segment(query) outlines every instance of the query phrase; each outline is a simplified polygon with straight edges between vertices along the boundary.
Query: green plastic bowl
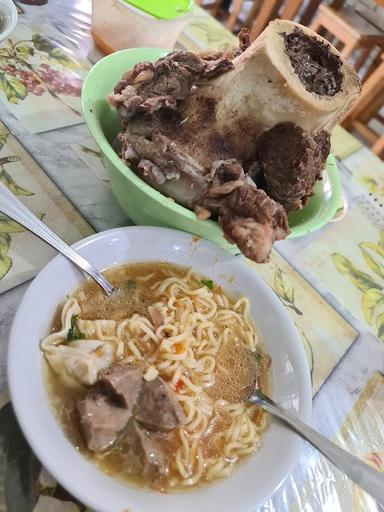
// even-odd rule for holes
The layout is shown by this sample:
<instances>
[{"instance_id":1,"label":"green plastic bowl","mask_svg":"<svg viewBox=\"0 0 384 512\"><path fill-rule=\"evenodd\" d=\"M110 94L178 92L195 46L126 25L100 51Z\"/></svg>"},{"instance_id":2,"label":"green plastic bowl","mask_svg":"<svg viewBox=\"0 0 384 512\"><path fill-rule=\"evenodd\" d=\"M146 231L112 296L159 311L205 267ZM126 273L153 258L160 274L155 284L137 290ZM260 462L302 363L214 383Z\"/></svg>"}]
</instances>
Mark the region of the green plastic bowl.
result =
<instances>
[{"instance_id":1,"label":"green plastic bowl","mask_svg":"<svg viewBox=\"0 0 384 512\"><path fill-rule=\"evenodd\" d=\"M171 0L154 2L153 0L123 0L123 2L127 3L148 14L157 18L162 19L172 20L184 15L193 8L193 0Z\"/></svg>"},{"instance_id":2,"label":"green plastic bowl","mask_svg":"<svg viewBox=\"0 0 384 512\"><path fill-rule=\"evenodd\" d=\"M119 51L103 58L91 70L84 84L82 92L82 103L84 115L89 129L95 141L102 151L111 182L111 187L122 208L133 222L139 225L152 225L176 228L206 239L234 254L240 253L238 248L225 240L221 229L217 222L210 220L199 221L194 212L178 204L172 199L165 196L141 180L119 157L110 145L119 131L120 125L117 113L108 103L106 98L124 72L140 61L153 61L167 54L168 50L149 48L137 48ZM304 208L289 215L290 238L306 235L323 227L335 214L340 204L341 196L340 180L334 157L330 155L322 181L316 184L313 196Z\"/></svg>"}]
</instances>

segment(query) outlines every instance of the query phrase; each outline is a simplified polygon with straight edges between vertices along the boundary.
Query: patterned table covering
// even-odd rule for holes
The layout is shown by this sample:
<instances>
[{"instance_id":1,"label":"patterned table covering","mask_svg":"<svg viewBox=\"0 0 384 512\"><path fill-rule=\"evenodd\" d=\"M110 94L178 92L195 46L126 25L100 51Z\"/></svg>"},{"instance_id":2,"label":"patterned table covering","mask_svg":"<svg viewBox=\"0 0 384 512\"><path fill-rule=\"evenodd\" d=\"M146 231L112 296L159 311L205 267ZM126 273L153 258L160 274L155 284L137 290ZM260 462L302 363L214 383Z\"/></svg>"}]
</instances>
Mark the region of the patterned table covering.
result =
<instances>
[{"instance_id":1,"label":"patterned table covering","mask_svg":"<svg viewBox=\"0 0 384 512\"><path fill-rule=\"evenodd\" d=\"M312 377L314 427L384 473L384 215L384 163L341 127L337 127L332 134L332 149L338 160L344 189L344 203L333 221L317 233L296 240L279 242L269 264L251 266L274 290L297 326L307 355ZM0 180L65 239L71 243L93 232L131 223L121 210L110 191L108 177L98 148L92 140L80 114L80 95L81 83L90 67L102 55L94 48L90 32L91 0L49 0L48 5L40 7L19 6L19 23L9 40L0 43L0 67L5 85L0 92ZM14 312L26 288L27 283L52 256L53 252L4 216L0 216L0 388L4 393L0 400L0 511L17 512L77 511L86 509L63 490L39 465L22 436L8 401L5 364L7 339ZM310 447L306 445L296 466L279 490L257 510L272 512L298 511L373 512L383 509ZM195 7L189 22L181 34L176 47L192 50L233 46L237 39L199 7ZM29 75L22 75L16 64L21 60L31 66Z\"/></svg>"}]
</instances>

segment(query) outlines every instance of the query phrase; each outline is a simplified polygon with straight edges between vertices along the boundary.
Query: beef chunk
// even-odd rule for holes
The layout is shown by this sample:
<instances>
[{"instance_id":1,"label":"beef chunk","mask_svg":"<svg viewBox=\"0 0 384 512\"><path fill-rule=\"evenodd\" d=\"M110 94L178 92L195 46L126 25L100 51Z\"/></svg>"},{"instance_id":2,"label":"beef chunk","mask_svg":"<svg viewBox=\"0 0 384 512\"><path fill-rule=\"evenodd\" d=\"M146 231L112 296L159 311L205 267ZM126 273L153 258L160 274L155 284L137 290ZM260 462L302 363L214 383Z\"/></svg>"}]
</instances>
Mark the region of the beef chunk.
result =
<instances>
[{"instance_id":1,"label":"beef chunk","mask_svg":"<svg viewBox=\"0 0 384 512\"><path fill-rule=\"evenodd\" d=\"M232 60L220 55L216 60L202 58L190 52L180 51L175 51L153 63L145 62L139 63L130 71L124 74L122 78L116 85L113 92L108 98L109 102L118 109L123 125L138 112L153 113L163 108L176 109L178 101L185 99L191 90L192 86L203 81L233 68Z\"/></svg>"},{"instance_id":2,"label":"beef chunk","mask_svg":"<svg viewBox=\"0 0 384 512\"><path fill-rule=\"evenodd\" d=\"M258 148L259 160L265 184L265 190L271 197L283 205L287 211L292 211L304 206L312 194L312 189L316 179L320 178L330 149L329 134L324 131L317 133L314 137L300 127L290 122L284 122L277 125L263 134L258 141Z\"/></svg>"},{"instance_id":3,"label":"beef chunk","mask_svg":"<svg viewBox=\"0 0 384 512\"><path fill-rule=\"evenodd\" d=\"M203 78L211 78L215 76L233 68L232 60L223 57L217 60L211 61L205 64L203 74Z\"/></svg>"},{"instance_id":4,"label":"beef chunk","mask_svg":"<svg viewBox=\"0 0 384 512\"><path fill-rule=\"evenodd\" d=\"M160 310L155 306L150 306L148 309L149 314L152 321L152 323L156 329L164 324L164 318Z\"/></svg>"},{"instance_id":5,"label":"beef chunk","mask_svg":"<svg viewBox=\"0 0 384 512\"><path fill-rule=\"evenodd\" d=\"M135 419L151 430L168 431L182 424L184 420L184 415L181 407L172 389L159 376L155 379L148 382L144 381L142 387L135 412Z\"/></svg>"},{"instance_id":6,"label":"beef chunk","mask_svg":"<svg viewBox=\"0 0 384 512\"><path fill-rule=\"evenodd\" d=\"M132 413L141 389L143 372L143 368L139 365L133 365L118 363L107 369L100 372L98 378L100 383L114 398L120 402L122 406L128 409Z\"/></svg>"},{"instance_id":7,"label":"beef chunk","mask_svg":"<svg viewBox=\"0 0 384 512\"><path fill-rule=\"evenodd\" d=\"M116 86L113 94L109 96L110 103L114 106L119 107L119 113L124 123L138 111L152 113L161 108L176 108L177 101L186 97L194 82L196 74L202 73L203 66L201 60L192 53L179 51L170 54L154 63L139 63L130 71L124 74L123 78Z\"/></svg>"},{"instance_id":8,"label":"beef chunk","mask_svg":"<svg viewBox=\"0 0 384 512\"><path fill-rule=\"evenodd\" d=\"M232 184L233 189L228 188L229 195L220 197L217 192L218 186L212 188L213 198L210 191L200 202L198 206L217 216L226 238L230 243L236 243L243 254L254 261L260 263L267 262L273 243L286 237L289 233L288 221L284 208L272 199L262 190L241 180L228 181L222 185L221 192L227 186Z\"/></svg>"},{"instance_id":9,"label":"beef chunk","mask_svg":"<svg viewBox=\"0 0 384 512\"><path fill-rule=\"evenodd\" d=\"M293 32L287 35L283 33L285 49L295 72L306 89L311 92L327 96L333 96L340 91L342 81L341 64L341 58L330 51L327 44L315 38L304 33L301 29L296 28Z\"/></svg>"},{"instance_id":10,"label":"beef chunk","mask_svg":"<svg viewBox=\"0 0 384 512\"><path fill-rule=\"evenodd\" d=\"M240 163L235 159L230 159L226 160L222 160L216 161L212 164L211 173L214 179L214 184L220 184L225 183L229 181L240 179L244 179L245 175L244 171Z\"/></svg>"},{"instance_id":11,"label":"beef chunk","mask_svg":"<svg viewBox=\"0 0 384 512\"><path fill-rule=\"evenodd\" d=\"M76 404L76 409L79 419L82 432L88 449L97 453L103 451L112 445L116 440L119 434L126 426L130 417L130 411L115 404L105 395L98 392L92 391Z\"/></svg>"},{"instance_id":12,"label":"beef chunk","mask_svg":"<svg viewBox=\"0 0 384 512\"><path fill-rule=\"evenodd\" d=\"M221 217L219 222L223 229L224 235L229 242L237 244L243 254L251 260L261 263L268 262L273 243L275 240L274 232L270 224L261 224L250 218L232 217Z\"/></svg>"},{"instance_id":13,"label":"beef chunk","mask_svg":"<svg viewBox=\"0 0 384 512\"><path fill-rule=\"evenodd\" d=\"M162 439L158 433L148 431L139 425L135 420L131 420L127 429L127 433L130 449L130 462L136 471L152 481L160 478L158 477L165 476L168 472L168 461L165 452L161 446Z\"/></svg>"}]
</instances>

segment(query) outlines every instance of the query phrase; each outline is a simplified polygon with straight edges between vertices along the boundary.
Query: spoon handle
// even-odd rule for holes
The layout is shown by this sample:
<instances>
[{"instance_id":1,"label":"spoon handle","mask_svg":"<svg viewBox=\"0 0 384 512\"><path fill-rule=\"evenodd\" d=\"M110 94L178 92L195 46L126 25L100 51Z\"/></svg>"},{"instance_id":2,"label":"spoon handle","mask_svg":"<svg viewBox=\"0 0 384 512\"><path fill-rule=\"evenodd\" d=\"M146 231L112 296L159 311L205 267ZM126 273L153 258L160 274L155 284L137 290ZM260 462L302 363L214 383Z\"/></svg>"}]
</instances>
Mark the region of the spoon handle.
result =
<instances>
[{"instance_id":1,"label":"spoon handle","mask_svg":"<svg viewBox=\"0 0 384 512\"><path fill-rule=\"evenodd\" d=\"M384 505L384 474L380 473L359 459L338 446L304 423L293 414L282 408L266 396L256 392L249 399L250 402L260 406L265 410L280 419L287 424L298 434L305 439L318 450L331 462L351 479L380 503Z\"/></svg>"},{"instance_id":2,"label":"spoon handle","mask_svg":"<svg viewBox=\"0 0 384 512\"><path fill-rule=\"evenodd\" d=\"M98 270L78 253L68 245L57 235L50 229L23 204L4 184L0 182L0 211L33 233L65 256L89 275L101 286L108 295L112 293L113 288Z\"/></svg>"}]
</instances>

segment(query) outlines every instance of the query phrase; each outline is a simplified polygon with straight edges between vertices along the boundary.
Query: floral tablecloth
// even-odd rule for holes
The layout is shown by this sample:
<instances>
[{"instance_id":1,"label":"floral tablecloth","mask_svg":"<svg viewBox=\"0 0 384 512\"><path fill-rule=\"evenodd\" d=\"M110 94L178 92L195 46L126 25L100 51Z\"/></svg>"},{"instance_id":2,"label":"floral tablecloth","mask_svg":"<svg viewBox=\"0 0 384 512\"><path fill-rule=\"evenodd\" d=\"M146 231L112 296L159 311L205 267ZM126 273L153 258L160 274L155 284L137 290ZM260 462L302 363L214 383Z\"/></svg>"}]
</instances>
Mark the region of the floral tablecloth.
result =
<instances>
[{"instance_id":1,"label":"floral tablecloth","mask_svg":"<svg viewBox=\"0 0 384 512\"><path fill-rule=\"evenodd\" d=\"M273 289L291 316L301 336L311 370L313 393L313 424L315 428L379 470L384 472L384 185L384 163L341 127L337 127L332 134L332 149L338 160L344 191L344 200L333 221L317 233L296 240L279 242L268 265L251 266ZM49 0L47 5L39 7L19 5L19 24L8 40L0 43L0 70L3 85L0 91L0 179L68 242L74 242L92 232L130 223L113 197L99 151L90 137L80 112L80 95L81 83L90 67L102 55L94 48L90 32L91 0ZM0 400L0 511L15 512L77 511L86 509L59 486L40 466L22 436L8 401L5 362L7 339L13 315L30 279L52 256L53 252L6 218L0 215L0 390L5 391ZM371 512L383 509L309 446L305 446L298 463L278 491L257 510L272 512L298 511ZM236 38L197 6L175 47L191 50L226 47L236 44ZM29 73L21 72L26 62Z\"/></svg>"}]
</instances>

